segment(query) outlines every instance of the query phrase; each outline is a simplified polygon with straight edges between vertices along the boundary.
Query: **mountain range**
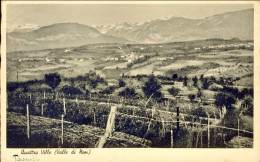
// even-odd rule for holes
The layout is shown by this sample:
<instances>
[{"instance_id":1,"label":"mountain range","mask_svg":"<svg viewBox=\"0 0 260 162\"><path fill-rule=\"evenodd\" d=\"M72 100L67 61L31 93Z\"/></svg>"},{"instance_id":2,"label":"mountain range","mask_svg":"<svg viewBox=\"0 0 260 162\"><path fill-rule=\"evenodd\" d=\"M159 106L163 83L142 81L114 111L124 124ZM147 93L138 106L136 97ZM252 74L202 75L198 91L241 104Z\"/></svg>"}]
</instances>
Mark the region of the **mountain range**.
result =
<instances>
[{"instance_id":1,"label":"mountain range","mask_svg":"<svg viewBox=\"0 0 260 162\"><path fill-rule=\"evenodd\" d=\"M131 23L123 22L109 25L89 26L76 23L61 23L37 28L30 30L14 30L7 34L7 51L36 50L54 48L61 48L79 46L86 44L103 43L163 43L179 41L183 41L204 39L217 38L228 39L232 38L247 39L253 40L254 32L254 13L253 9L249 9L238 11L225 13L204 18L205 19L191 19L180 17L170 17L166 19L157 19L152 21L141 23Z\"/></svg>"}]
</instances>

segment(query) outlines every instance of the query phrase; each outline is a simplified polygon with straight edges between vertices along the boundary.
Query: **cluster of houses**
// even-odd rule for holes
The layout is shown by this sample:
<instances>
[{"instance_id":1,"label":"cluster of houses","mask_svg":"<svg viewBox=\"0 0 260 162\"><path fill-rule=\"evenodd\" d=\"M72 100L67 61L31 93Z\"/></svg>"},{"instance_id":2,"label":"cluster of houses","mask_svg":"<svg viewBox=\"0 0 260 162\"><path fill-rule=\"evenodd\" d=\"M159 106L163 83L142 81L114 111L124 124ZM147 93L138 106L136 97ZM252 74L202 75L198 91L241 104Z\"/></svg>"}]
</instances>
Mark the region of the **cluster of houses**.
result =
<instances>
[{"instance_id":1,"label":"cluster of houses","mask_svg":"<svg viewBox=\"0 0 260 162\"><path fill-rule=\"evenodd\" d=\"M18 62L29 61L42 61L45 59L43 58L24 58L22 59L18 59ZM15 61L17 59L12 59L12 61Z\"/></svg>"},{"instance_id":2,"label":"cluster of houses","mask_svg":"<svg viewBox=\"0 0 260 162\"><path fill-rule=\"evenodd\" d=\"M220 53L203 53L200 55L207 55L211 56L212 55L216 55Z\"/></svg>"},{"instance_id":3,"label":"cluster of houses","mask_svg":"<svg viewBox=\"0 0 260 162\"><path fill-rule=\"evenodd\" d=\"M213 46L203 47L199 47L193 48L196 50L207 49L207 48L211 49L215 49L228 48L237 48L244 47L249 48L254 46L254 44L252 43L242 43L238 44L232 44L222 45L224 44Z\"/></svg>"},{"instance_id":4,"label":"cluster of houses","mask_svg":"<svg viewBox=\"0 0 260 162\"><path fill-rule=\"evenodd\" d=\"M144 58L144 55L135 55L132 51L130 54L124 55L121 56L121 59L126 61L129 62L129 63L134 61L135 60L142 58Z\"/></svg>"},{"instance_id":5,"label":"cluster of houses","mask_svg":"<svg viewBox=\"0 0 260 162\"><path fill-rule=\"evenodd\" d=\"M81 62L85 60L92 60L95 58L65 58L67 59L63 58L57 59L59 58L55 59L52 59L47 57L44 59L42 60L45 60L47 62L53 62L53 61L57 62L61 62L61 63L65 62L69 60L80 61Z\"/></svg>"},{"instance_id":6,"label":"cluster of houses","mask_svg":"<svg viewBox=\"0 0 260 162\"><path fill-rule=\"evenodd\" d=\"M130 54L122 55L119 57L113 57L109 56L105 58L104 57L104 61L115 61L122 60L126 61L130 63L134 61L135 60L142 58L144 58L144 55L135 55L132 51Z\"/></svg>"},{"instance_id":7,"label":"cluster of houses","mask_svg":"<svg viewBox=\"0 0 260 162\"><path fill-rule=\"evenodd\" d=\"M159 61L171 60L175 59L172 57L160 57L156 59Z\"/></svg>"}]
</instances>

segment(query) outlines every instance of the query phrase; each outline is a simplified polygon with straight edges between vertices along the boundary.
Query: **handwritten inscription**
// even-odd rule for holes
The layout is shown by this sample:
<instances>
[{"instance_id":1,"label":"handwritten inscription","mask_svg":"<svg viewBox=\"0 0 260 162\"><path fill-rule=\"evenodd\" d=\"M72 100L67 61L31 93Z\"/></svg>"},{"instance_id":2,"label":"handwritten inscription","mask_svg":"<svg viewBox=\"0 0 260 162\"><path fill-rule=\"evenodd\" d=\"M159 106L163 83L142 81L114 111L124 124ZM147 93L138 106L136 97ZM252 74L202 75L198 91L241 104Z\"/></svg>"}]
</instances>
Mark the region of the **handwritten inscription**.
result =
<instances>
[{"instance_id":1,"label":"handwritten inscription","mask_svg":"<svg viewBox=\"0 0 260 162\"><path fill-rule=\"evenodd\" d=\"M26 157L15 155L13 155L13 157L15 160L15 162L27 162L25 161L36 162L41 160L35 155L30 155L28 158L26 155Z\"/></svg>"}]
</instances>

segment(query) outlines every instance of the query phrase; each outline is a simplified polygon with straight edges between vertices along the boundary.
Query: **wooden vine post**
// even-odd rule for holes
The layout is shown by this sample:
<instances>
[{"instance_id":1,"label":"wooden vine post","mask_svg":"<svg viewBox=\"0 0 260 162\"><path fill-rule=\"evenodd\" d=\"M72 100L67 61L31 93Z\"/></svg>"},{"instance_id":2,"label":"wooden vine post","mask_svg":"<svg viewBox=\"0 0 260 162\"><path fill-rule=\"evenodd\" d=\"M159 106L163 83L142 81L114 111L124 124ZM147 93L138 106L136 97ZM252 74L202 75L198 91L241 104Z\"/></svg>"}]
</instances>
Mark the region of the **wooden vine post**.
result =
<instances>
[{"instance_id":1,"label":"wooden vine post","mask_svg":"<svg viewBox=\"0 0 260 162\"><path fill-rule=\"evenodd\" d=\"M66 115L62 114L61 117L61 145L63 145L64 131L63 133L64 129L63 131L64 128L64 124L63 126L64 122L64 116Z\"/></svg>"},{"instance_id":2,"label":"wooden vine post","mask_svg":"<svg viewBox=\"0 0 260 162\"><path fill-rule=\"evenodd\" d=\"M63 99L63 105L64 115L66 115L66 102L64 97Z\"/></svg>"},{"instance_id":3,"label":"wooden vine post","mask_svg":"<svg viewBox=\"0 0 260 162\"><path fill-rule=\"evenodd\" d=\"M27 123L27 138L30 139L30 132L31 134L30 129L30 117L29 106L27 103L26 107L26 111Z\"/></svg>"},{"instance_id":4,"label":"wooden vine post","mask_svg":"<svg viewBox=\"0 0 260 162\"><path fill-rule=\"evenodd\" d=\"M173 129L171 129L171 148L175 147L174 146L173 135Z\"/></svg>"},{"instance_id":5,"label":"wooden vine post","mask_svg":"<svg viewBox=\"0 0 260 162\"><path fill-rule=\"evenodd\" d=\"M165 137L165 128L164 119L162 117L162 135L164 139Z\"/></svg>"},{"instance_id":6,"label":"wooden vine post","mask_svg":"<svg viewBox=\"0 0 260 162\"><path fill-rule=\"evenodd\" d=\"M58 100L58 92L57 90L55 100Z\"/></svg>"},{"instance_id":7,"label":"wooden vine post","mask_svg":"<svg viewBox=\"0 0 260 162\"><path fill-rule=\"evenodd\" d=\"M43 116L43 108L44 108L43 104L41 104L41 116Z\"/></svg>"},{"instance_id":8,"label":"wooden vine post","mask_svg":"<svg viewBox=\"0 0 260 162\"><path fill-rule=\"evenodd\" d=\"M115 124L115 119L117 108L116 106L112 106L110 112L107 123L105 133L99 140L96 145L97 148L102 148L106 142L107 138L109 138L112 134L114 130Z\"/></svg>"},{"instance_id":9,"label":"wooden vine post","mask_svg":"<svg viewBox=\"0 0 260 162\"><path fill-rule=\"evenodd\" d=\"M207 114L207 125L208 139L208 149L210 146L210 127L209 118L209 114Z\"/></svg>"},{"instance_id":10,"label":"wooden vine post","mask_svg":"<svg viewBox=\"0 0 260 162\"><path fill-rule=\"evenodd\" d=\"M32 104L32 96L31 92L29 96L30 97L30 101Z\"/></svg>"},{"instance_id":11,"label":"wooden vine post","mask_svg":"<svg viewBox=\"0 0 260 162\"><path fill-rule=\"evenodd\" d=\"M239 123L240 125L239 121L240 123L239 117L238 115L238 129L237 127L238 138L240 136L239 131L240 133L239 127ZM238 143L240 149L240 140L238 140Z\"/></svg>"},{"instance_id":12,"label":"wooden vine post","mask_svg":"<svg viewBox=\"0 0 260 162\"><path fill-rule=\"evenodd\" d=\"M95 108L93 108L93 114L94 126L96 126L96 117Z\"/></svg>"},{"instance_id":13,"label":"wooden vine post","mask_svg":"<svg viewBox=\"0 0 260 162\"><path fill-rule=\"evenodd\" d=\"M43 97L45 100L46 96L45 91L44 90Z\"/></svg>"},{"instance_id":14,"label":"wooden vine post","mask_svg":"<svg viewBox=\"0 0 260 162\"><path fill-rule=\"evenodd\" d=\"M180 126L179 117L179 107L177 107L177 135L179 131L179 126L180 128L179 124Z\"/></svg>"}]
</instances>

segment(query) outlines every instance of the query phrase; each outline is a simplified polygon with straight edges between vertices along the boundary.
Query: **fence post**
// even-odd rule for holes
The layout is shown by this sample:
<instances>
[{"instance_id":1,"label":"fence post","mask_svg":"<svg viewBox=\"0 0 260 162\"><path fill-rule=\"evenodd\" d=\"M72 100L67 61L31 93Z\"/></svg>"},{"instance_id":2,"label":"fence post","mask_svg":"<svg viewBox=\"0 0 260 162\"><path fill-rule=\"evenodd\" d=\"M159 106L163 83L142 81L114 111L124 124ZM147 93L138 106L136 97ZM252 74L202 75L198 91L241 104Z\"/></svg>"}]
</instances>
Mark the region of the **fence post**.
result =
<instances>
[{"instance_id":1,"label":"fence post","mask_svg":"<svg viewBox=\"0 0 260 162\"><path fill-rule=\"evenodd\" d=\"M29 96L30 97L30 101L32 104L32 96L31 92Z\"/></svg>"},{"instance_id":2,"label":"fence post","mask_svg":"<svg viewBox=\"0 0 260 162\"><path fill-rule=\"evenodd\" d=\"M171 148L175 147L174 146L173 135L173 130L171 128Z\"/></svg>"},{"instance_id":3,"label":"fence post","mask_svg":"<svg viewBox=\"0 0 260 162\"><path fill-rule=\"evenodd\" d=\"M58 94L59 92L57 90L55 100L58 100Z\"/></svg>"},{"instance_id":4,"label":"fence post","mask_svg":"<svg viewBox=\"0 0 260 162\"><path fill-rule=\"evenodd\" d=\"M93 108L93 116L94 120L93 118L94 122L94 126L96 126L96 119L95 108Z\"/></svg>"},{"instance_id":5,"label":"fence post","mask_svg":"<svg viewBox=\"0 0 260 162\"><path fill-rule=\"evenodd\" d=\"M179 122L180 124L179 119L179 107L177 107L177 135L179 131Z\"/></svg>"},{"instance_id":6,"label":"fence post","mask_svg":"<svg viewBox=\"0 0 260 162\"><path fill-rule=\"evenodd\" d=\"M237 127L238 138L240 136L239 131L239 126L240 122L239 124L240 121L238 116L238 129Z\"/></svg>"},{"instance_id":7,"label":"fence post","mask_svg":"<svg viewBox=\"0 0 260 162\"><path fill-rule=\"evenodd\" d=\"M66 102L64 97L63 99L63 103L64 115L66 115Z\"/></svg>"},{"instance_id":8,"label":"fence post","mask_svg":"<svg viewBox=\"0 0 260 162\"><path fill-rule=\"evenodd\" d=\"M26 111L27 109L26 113L27 115L26 114L27 118L27 138L30 139L30 115L29 110L29 106L27 103L26 107Z\"/></svg>"},{"instance_id":9,"label":"fence post","mask_svg":"<svg viewBox=\"0 0 260 162\"><path fill-rule=\"evenodd\" d=\"M64 125L63 127L64 119L63 121L64 115L63 113L61 116L61 145L63 145L63 140L64 134L63 129Z\"/></svg>"},{"instance_id":10,"label":"fence post","mask_svg":"<svg viewBox=\"0 0 260 162\"><path fill-rule=\"evenodd\" d=\"M43 116L43 104L41 104L41 116Z\"/></svg>"},{"instance_id":11,"label":"fence post","mask_svg":"<svg viewBox=\"0 0 260 162\"><path fill-rule=\"evenodd\" d=\"M201 123L202 123L200 118L200 137L201 149L203 146L203 140L202 142L203 138L203 131Z\"/></svg>"},{"instance_id":12,"label":"fence post","mask_svg":"<svg viewBox=\"0 0 260 162\"><path fill-rule=\"evenodd\" d=\"M115 119L117 108L116 106L112 106L110 112L107 123L105 133L99 140L96 145L96 147L101 148L103 147L106 142L107 138L109 138L112 134L114 130L115 124Z\"/></svg>"},{"instance_id":13,"label":"fence post","mask_svg":"<svg viewBox=\"0 0 260 162\"><path fill-rule=\"evenodd\" d=\"M169 111L169 107L170 103L169 105L169 100L168 98L167 105L167 111Z\"/></svg>"},{"instance_id":14,"label":"fence post","mask_svg":"<svg viewBox=\"0 0 260 162\"><path fill-rule=\"evenodd\" d=\"M207 116L207 124L208 138L208 149L210 146L210 131L209 118L209 113Z\"/></svg>"},{"instance_id":15,"label":"fence post","mask_svg":"<svg viewBox=\"0 0 260 162\"><path fill-rule=\"evenodd\" d=\"M165 137L165 130L164 119L162 117L162 135L164 139Z\"/></svg>"},{"instance_id":16,"label":"fence post","mask_svg":"<svg viewBox=\"0 0 260 162\"><path fill-rule=\"evenodd\" d=\"M46 97L45 90L44 92L44 98L43 96L44 100Z\"/></svg>"},{"instance_id":17,"label":"fence post","mask_svg":"<svg viewBox=\"0 0 260 162\"><path fill-rule=\"evenodd\" d=\"M202 129L200 133L201 137L201 148L203 148L203 131Z\"/></svg>"}]
</instances>

